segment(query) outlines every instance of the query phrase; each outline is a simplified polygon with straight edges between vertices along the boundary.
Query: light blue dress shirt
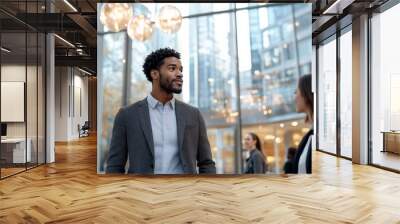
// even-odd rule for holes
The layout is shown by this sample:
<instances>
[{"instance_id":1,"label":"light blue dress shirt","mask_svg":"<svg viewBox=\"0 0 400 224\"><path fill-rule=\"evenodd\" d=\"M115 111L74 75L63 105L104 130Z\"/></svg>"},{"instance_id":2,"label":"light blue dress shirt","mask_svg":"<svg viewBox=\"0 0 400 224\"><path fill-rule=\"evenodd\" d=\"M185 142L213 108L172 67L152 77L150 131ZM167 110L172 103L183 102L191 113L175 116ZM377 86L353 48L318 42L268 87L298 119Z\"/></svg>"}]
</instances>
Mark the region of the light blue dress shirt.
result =
<instances>
[{"instance_id":1,"label":"light blue dress shirt","mask_svg":"<svg viewBox=\"0 0 400 224\"><path fill-rule=\"evenodd\" d=\"M184 174L183 168L180 157L178 146L177 130L177 126L175 110L175 98L168 102L164 105L153 97L150 93L147 99L149 108L152 130L154 146L154 157L155 161L154 168L154 174Z\"/></svg>"}]
</instances>

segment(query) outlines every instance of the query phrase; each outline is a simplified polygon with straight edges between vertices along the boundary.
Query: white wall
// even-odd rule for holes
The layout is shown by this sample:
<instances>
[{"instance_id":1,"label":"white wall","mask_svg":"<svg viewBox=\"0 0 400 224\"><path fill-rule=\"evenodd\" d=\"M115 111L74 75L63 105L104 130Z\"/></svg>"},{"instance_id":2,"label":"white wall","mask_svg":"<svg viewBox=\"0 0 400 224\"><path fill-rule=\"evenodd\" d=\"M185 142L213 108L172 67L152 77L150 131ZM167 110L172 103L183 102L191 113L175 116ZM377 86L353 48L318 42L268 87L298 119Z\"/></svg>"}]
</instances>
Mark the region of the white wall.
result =
<instances>
[{"instance_id":1,"label":"white wall","mask_svg":"<svg viewBox=\"0 0 400 224\"><path fill-rule=\"evenodd\" d=\"M55 70L55 141L68 141L68 123L69 111L68 113L69 104L68 99L69 101L68 91L69 93L68 87L69 89L70 78L68 74L68 67L56 67Z\"/></svg>"},{"instance_id":2,"label":"white wall","mask_svg":"<svg viewBox=\"0 0 400 224\"><path fill-rule=\"evenodd\" d=\"M27 66L23 65L13 65L9 64L11 65L2 65L1 68L1 81L8 81L15 82L13 81L24 82L26 83L25 77L26 79L26 68L29 76L31 74L36 74L36 68L32 66L25 67ZM7 122L7 136L10 137L25 137L25 123L27 122ZM36 96L36 89L34 93L27 93L28 97L32 96ZM29 113L28 116L28 121L29 121L33 120ZM7 110L7 108L1 108L1 110ZM27 99L29 103L31 100Z\"/></svg>"},{"instance_id":3,"label":"white wall","mask_svg":"<svg viewBox=\"0 0 400 224\"><path fill-rule=\"evenodd\" d=\"M88 119L88 78L76 68L68 67L56 67L56 78L55 109L56 128L55 139L57 141L67 141L79 138L78 128L78 124L83 125ZM80 114L80 105L82 108Z\"/></svg>"},{"instance_id":4,"label":"white wall","mask_svg":"<svg viewBox=\"0 0 400 224\"><path fill-rule=\"evenodd\" d=\"M71 121L71 128L72 126L71 134L73 138L77 138L79 134L77 128L78 124L83 125L85 121L88 121L88 78L87 76L83 77L81 73L77 70L76 71L75 69L74 81L73 86L74 84L74 106L73 111L75 111L76 112L71 115L73 115L73 119ZM78 71L78 76L76 73Z\"/></svg>"}]
</instances>

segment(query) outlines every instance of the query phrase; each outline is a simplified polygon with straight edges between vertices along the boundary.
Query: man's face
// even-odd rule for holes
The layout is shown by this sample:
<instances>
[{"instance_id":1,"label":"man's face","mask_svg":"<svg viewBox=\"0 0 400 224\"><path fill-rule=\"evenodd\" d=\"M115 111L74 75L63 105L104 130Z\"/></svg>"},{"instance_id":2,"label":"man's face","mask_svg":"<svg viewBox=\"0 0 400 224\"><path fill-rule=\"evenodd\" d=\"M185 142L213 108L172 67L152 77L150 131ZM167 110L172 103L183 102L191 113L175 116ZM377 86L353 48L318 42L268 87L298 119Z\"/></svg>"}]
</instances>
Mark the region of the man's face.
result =
<instances>
[{"instance_id":1,"label":"man's face","mask_svg":"<svg viewBox=\"0 0 400 224\"><path fill-rule=\"evenodd\" d=\"M159 82L161 89L162 89L168 93L174 93L178 94L182 92L183 78L182 72L183 70L180 59L179 59L175 57L168 57L164 59L164 63L160 66L159 73Z\"/></svg>"}]
</instances>

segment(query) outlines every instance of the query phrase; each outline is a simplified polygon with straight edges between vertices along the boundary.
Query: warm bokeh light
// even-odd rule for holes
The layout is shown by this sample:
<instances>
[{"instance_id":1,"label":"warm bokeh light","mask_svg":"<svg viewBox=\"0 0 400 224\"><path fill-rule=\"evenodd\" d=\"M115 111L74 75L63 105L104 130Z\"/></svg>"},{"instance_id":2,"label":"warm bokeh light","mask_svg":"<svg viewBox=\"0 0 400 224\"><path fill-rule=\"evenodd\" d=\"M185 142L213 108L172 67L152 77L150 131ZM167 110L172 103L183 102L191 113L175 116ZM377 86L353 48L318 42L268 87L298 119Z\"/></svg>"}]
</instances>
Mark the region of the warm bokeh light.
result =
<instances>
[{"instance_id":1,"label":"warm bokeh light","mask_svg":"<svg viewBox=\"0 0 400 224\"><path fill-rule=\"evenodd\" d=\"M160 29L165 32L168 33L173 33L177 32L180 28L182 23L182 17L180 11L175 7L170 5L166 5L161 8L158 16Z\"/></svg>"},{"instance_id":2,"label":"warm bokeh light","mask_svg":"<svg viewBox=\"0 0 400 224\"><path fill-rule=\"evenodd\" d=\"M128 34L131 39L134 39L140 41L144 41L148 39L152 36L153 29L151 20L143 15L140 15L133 17L129 22L127 30Z\"/></svg>"},{"instance_id":3,"label":"warm bokeh light","mask_svg":"<svg viewBox=\"0 0 400 224\"><path fill-rule=\"evenodd\" d=\"M132 4L124 3L105 3L102 8L101 10L100 19L101 23L109 30L114 32L118 32L124 29L126 29L129 21L132 17L133 15L133 11L131 5Z\"/></svg>"}]
</instances>

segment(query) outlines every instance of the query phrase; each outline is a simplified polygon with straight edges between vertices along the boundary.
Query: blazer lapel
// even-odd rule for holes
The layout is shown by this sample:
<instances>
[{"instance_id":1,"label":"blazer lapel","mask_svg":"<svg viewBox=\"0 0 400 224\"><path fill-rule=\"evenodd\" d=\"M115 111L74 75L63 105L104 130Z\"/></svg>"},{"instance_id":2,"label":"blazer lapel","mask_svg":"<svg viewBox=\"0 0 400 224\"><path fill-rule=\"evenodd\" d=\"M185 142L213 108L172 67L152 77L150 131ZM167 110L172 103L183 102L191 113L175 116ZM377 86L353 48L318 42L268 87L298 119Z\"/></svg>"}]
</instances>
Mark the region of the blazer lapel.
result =
<instances>
[{"instance_id":1,"label":"blazer lapel","mask_svg":"<svg viewBox=\"0 0 400 224\"><path fill-rule=\"evenodd\" d=\"M141 102L143 102L141 105L141 113L143 116L143 118L139 120L141 120L141 126L149 146L150 146L150 150L153 156L154 156L154 144L152 130L149 111L147 100L147 98L146 98Z\"/></svg>"},{"instance_id":2,"label":"blazer lapel","mask_svg":"<svg viewBox=\"0 0 400 224\"><path fill-rule=\"evenodd\" d=\"M182 107L181 103L177 100L175 100L175 112L177 123L177 127L178 143L178 147L179 151L182 151L183 137L184 139L185 123L184 112L182 111Z\"/></svg>"}]
</instances>

